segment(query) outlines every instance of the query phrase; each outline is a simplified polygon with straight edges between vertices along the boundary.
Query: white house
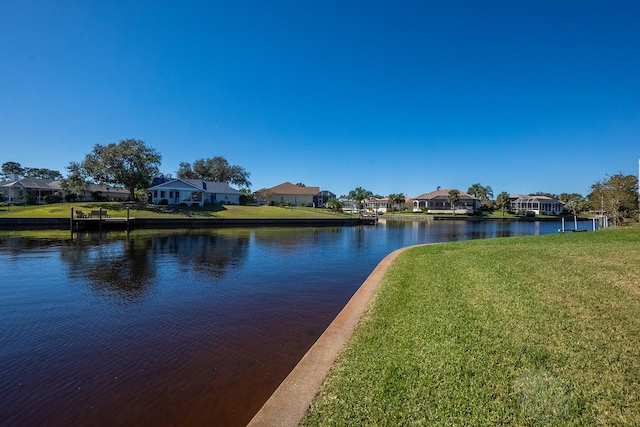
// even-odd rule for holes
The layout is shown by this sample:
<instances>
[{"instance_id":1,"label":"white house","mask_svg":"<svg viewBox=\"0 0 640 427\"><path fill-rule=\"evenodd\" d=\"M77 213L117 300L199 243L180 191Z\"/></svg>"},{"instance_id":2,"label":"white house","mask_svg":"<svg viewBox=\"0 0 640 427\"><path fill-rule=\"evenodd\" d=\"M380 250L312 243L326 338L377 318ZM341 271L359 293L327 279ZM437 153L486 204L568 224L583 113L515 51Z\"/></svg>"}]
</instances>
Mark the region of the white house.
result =
<instances>
[{"instance_id":1,"label":"white house","mask_svg":"<svg viewBox=\"0 0 640 427\"><path fill-rule=\"evenodd\" d=\"M544 214L545 215L561 215L564 209L564 203L556 199L545 196L512 195L514 196L510 196L511 204L511 210L518 213L521 213L529 211L535 212L536 215Z\"/></svg>"},{"instance_id":2,"label":"white house","mask_svg":"<svg viewBox=\"0 0 640 427\"><path fill-rule=\"evenodd\" d=\"M381 212L385 213L392 208L389 202L388 198L381 198L371 197L364 200L365 211L377 213Z\"/></svg>"},{"instance_id":3,"label":"white house","mask_svg":"<svg viewBox=\"0 0 640 427\"><path fill-rule=\"evenodd\" d=\"M154 186L148 189L150 202L156 204L178 205L183 204L190 206L196 205L200 206L211 203L239 205L239 200L240 192L230 187L228 183L224 182L219 182L205 181L197 179L172 179Z\"/></svg>"}]
</instances>

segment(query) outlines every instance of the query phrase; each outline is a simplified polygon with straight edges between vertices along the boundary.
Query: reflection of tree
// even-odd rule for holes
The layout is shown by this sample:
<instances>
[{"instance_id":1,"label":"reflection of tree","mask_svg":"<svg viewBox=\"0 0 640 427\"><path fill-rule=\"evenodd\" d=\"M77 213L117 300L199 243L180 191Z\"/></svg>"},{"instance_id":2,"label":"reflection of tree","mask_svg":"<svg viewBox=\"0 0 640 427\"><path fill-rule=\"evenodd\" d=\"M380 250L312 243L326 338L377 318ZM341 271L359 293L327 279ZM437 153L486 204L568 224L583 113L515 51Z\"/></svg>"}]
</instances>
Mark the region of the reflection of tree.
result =
<instances>
[{"instance_id":1,"label":"reflection of tree","mask_svg":"<svg viewBox=\"0 0 640 427\"><path fill-rule=\"evenodd\" d=\"M274 247L275 250L282 253L294 253L300 250L306 250L310 244L317 245L321 235L326 235L326 233L338 233L342 231L342 227L336 227L316 228L310 227L308 228L262 228L254 230L254 234L256 242Z\"/></svg>"},{"instance_id":2,"label":"reflection of tree","mask_svg":"<svg viewBox=\"0 0 640 427\"><path fill-rule=\"evenodd\" d=\"M68 264L70 277L78 277L87 281L90 288L99 294L119 298L126 303L141 302L156 283L164 268L174 268L178 266L183 273L186 268L216 278L222 278L230 266L237 266L245 257L249 239L249 232L228 233L204 232L200 231L191 233L157 235L153 236L139 236L126 240L103 242L95 246L81 244L69 247L67 251L61 251L60 258ZM163 260L168 257L178 258L164 265Z\"/></svg>"},{"instance_id":3,"label":"reflection of tree","mask_svg":"<svg viewBox=\"0 0 640 427\"><path fill-rule=\"evenodd\" d=\"M206 274L218 279L223 277L230 266L238 266L246 256L249 239L249 230L237 229L232 232L204 232L166 235L153 239L151 248L154 258L167 254L171 254L177 257L182 269L190 266L194 271Z\"/></svg>"},{"instance_id":4,"label":"reflection of tree","mask_svg":"<svg viewBox=\"0 0 640 427\"><path fill-rule=\"evenodd\" d=\"M22 232L6 234L0 233L0 253L5 253L15 255L20 255L26 251L30 251L44 250L53 246L59 246L69 234L68 232L36 231L31 231L27 232Z\"/></svg>"},{"instance_id":5,"label":"reflection of tree","mask_svg":"<svg viewBox=\"0 0 640 427\"><path fill-rule=\"evenodd\" d=\"M89 247L82 245L71 246L67 250L60 253L61 260L68 264L70 277L79 277L86 280L91 289L100 294L119 297L126 303L134 303L143 299L156 279L156 269L151 260L149 250L151 241L147 239L133 239L120 241L104 242L99 245Z\"/></svg>"}]
</instances>

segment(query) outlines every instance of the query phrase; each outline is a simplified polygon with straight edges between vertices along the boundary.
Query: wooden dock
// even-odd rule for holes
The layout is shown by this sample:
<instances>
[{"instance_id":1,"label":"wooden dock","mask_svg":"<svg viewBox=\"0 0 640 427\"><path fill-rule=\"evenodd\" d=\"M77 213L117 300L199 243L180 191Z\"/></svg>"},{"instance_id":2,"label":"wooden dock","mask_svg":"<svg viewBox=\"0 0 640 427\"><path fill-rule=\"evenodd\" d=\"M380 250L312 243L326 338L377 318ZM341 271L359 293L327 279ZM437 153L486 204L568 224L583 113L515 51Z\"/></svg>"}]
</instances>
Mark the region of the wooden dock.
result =
<instances>
[{"instance_id":1,"label":"wooden dock","mask_svg":"<svg viewBox=\"0 0 640 427\"><path fill-rule=\"evenodd\" d=\"M129 216L129 211L127 208L127 216L124 218L120 217L116 218L109 217L108 212L101 209L97 211L92 211L90 215L85 214L81 211L76 211L74 214L74 208L71 208L70 228L72 232L85 231L101 231L104 229L111 229L130 230L134 219Z\"/></svg>"},{"instance_id":2,"label":"wooden dock","mask_svg":"<svg viewBox=\"0 0 640 427\"><path fill-rule=\"evenodd\" d=\"M359 224L364 225L377 225L378 221L378 216L376 215L361 215L359 218Z\"/></svg>"}]
</instances>

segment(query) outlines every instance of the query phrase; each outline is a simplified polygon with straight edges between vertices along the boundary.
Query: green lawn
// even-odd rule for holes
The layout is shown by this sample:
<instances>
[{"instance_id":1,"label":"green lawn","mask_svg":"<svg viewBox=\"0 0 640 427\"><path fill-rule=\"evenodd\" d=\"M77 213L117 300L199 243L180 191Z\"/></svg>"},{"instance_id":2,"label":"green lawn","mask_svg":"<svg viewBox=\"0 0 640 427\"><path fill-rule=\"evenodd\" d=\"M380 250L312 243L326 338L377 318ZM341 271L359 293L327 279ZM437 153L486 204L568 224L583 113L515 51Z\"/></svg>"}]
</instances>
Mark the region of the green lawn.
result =
<instances>
[{"instance_id":1,"label":"green lawn","mask_svg":"<svg viewBox=\"0 0 640 427\"><path fill-rule=\"evenodd\" d=\"M640 425L640 228L625 228L598 232L458 242L410 249L402 254L391 267L374 302L325 381L324 389L314 401L302 425L374 425L378 426L443 425Z\"/></svg>"},{"instance_id":2,"label":"green lawn","mask_svg":"<svg viewBox=\"0 0 640 427\"><path fill-rule=\"evenodd\" d=\"M347 215L332 213L324 209L319 209L300 207L293 208L262 206L211 205L199 208L148 206L141 208L130 208L130 216L137 218L228 218L324 218L347 217ZM101 207L108 212L111 217L126 217L126 209L119 203L108 202L102 203L90 203L81 202L77 203L70 203L30 206L0 206L0 218L20 217L25 218L51 218L70 217L72 207L76 210L82 210L86 213Z\"/></svg>"}]
</instances>

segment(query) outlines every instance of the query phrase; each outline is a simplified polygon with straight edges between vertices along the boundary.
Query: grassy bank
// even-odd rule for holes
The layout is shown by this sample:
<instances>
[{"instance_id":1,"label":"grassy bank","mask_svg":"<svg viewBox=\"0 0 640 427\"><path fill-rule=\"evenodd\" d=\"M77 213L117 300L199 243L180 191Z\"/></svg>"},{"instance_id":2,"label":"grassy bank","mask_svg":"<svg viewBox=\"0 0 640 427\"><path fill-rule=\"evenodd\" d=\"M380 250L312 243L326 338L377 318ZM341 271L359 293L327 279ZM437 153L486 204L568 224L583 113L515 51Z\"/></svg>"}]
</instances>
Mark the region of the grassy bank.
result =
<instances>
[{"instance_id":1,"label":"grassy bank","mask_svg":"<svg viewBox=\"0 0 640 427\"><path fill-rule=\"evenodd\" d=\"M322 392L314 401L302 425L612 425L640 425L640 228L563 235L467 241L415 248L402 253L385 277L375 300L327 378Z\"/></svg>"},{"instance_id":2,"label":"grassy bank","mask_svg":"<svg viewBox=\"0 0 640 427\"><path fill-rule=\"evenodd\" d=\"M332 213L327 210L302 207L289 208L285 207L259 206L209 205L201 208L197 207L180 207L152 206L130 207L130 216L137 218L245 218L257 219L264 218L270 219L275 218L333 218L342 216L349 217L345 215ZM103 203L69 203L33 206L1 206L0 211L0 218L69 218L72 206L75 210L82 210L87 213L100 208L108 211L110 217L126 217L128 211L121 203L105 202Z\"/></svg>"}]
</instances>

